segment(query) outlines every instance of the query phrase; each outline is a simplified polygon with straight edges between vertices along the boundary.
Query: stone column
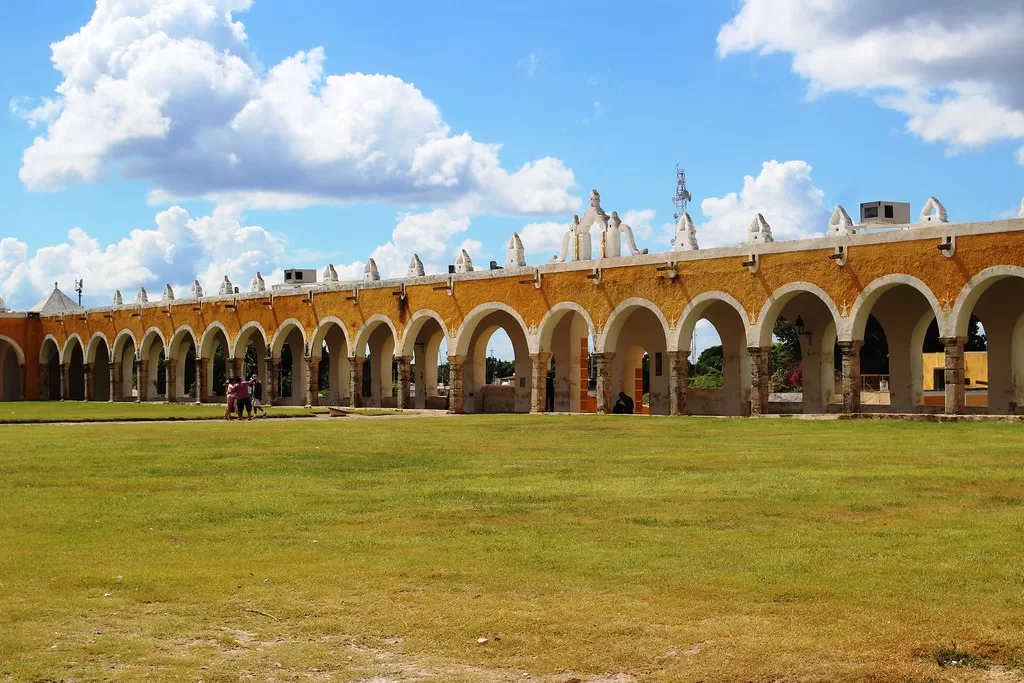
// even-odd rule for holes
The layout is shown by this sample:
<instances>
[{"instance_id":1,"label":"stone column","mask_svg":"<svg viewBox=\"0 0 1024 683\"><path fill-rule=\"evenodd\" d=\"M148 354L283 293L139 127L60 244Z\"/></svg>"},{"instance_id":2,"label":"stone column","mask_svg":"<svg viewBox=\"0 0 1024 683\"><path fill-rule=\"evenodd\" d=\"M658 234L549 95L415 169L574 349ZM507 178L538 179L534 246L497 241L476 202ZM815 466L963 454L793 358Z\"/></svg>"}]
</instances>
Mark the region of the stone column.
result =
<instances>
[{"instance_id":1,"label":"stone column","mask_svg":"<svg viewBox=\"0 0 1024 683\"><path fill-rule=\"evenodd\" d=\"M939 339L945 349L945 414L962 414L966 405L965 392L964 346L966 339L962 337L945 337Z\"/></svg>"},{"instance_id":2,"label":"stone column","mask_svg":"<svg viewBox=\"0 0 1024 683\"><path fill-rule=\"evenodd\" d=\"M669 363L669 371L670 415L678 416L686 414L686 397L688 386L688 351L678 351L667 354Z\"/></svg>"},{"instance_id":3,"label":"stone column","mask_svg":"<svg viewBox=\"0 0 1024 683\"><path fill-rule=\"evenodd\" d=\"M138 384L138 388L136 402L140 402L147 401L149 397L148 374L148 360L143 359L139 361Z\"/></svg>"},{"instance_id":4,"label":"stone column","mask_svg":"<svg viewBox=\"0 0 1024 683\"><path fill-rule=\"evenodd\" d=\"M268 397L268 402L271 406L280 404L281 394L280 381L281 377L280 366L281 361L280 357L269 357L267 361L268 365L268 381L267 385ZM298 388L294 386L294 375L297 374L293 372L293 393Z\"/></svg>"},{"instance_id":5,"label":"stone column","mask_svg":"<svg viewBox=\"0 0 1024 683\"><path fill-rule=\"evenodd\" d=\"M113 361L108 362L109 388L109 395L108 402L113 402L119 400L120 390L120 364Z\"/></svg>"},{"instance_id":6,"label":"stone column","mask_svg":"<svg viewBox=\"0 0 1024 683\"><path fill-rule=\"evenodd\" d=\"M226 359L226 373L228 378L238 376L240 363L238 358L233 356Z\"/></svg>"},{"instance_id":7,"label":"stone column","mask_svg":"<svg viewBox=\"0 0 1024 683\"><path fill-rule=\"evenodd\" d=\"M208 376L209 369L207 368L208 363L206 358L195 357L196 369L196 399L198 403L206 403L209 397Z\"/></svg>"},{"instance_id":8,"label":"stone column","mask_svg":"<svg viewBox=\"0 0 1024 683\"><path fill-rule=\"evenodd\" d=\"M412 407L411 396L411 371L412 357L408 356L395 356L396 361L398 381L397 407L400 409L407 409ZM426 389L417 384L417 395Z\"/></svg>"},{"instance_id":9,"label":"stone column","mask_svg":"<svg viewBox=\"0 0 1024 683\"><path fill-rule=\"evenodd\" d=\"M541 413L546 411L547 401L547 376L550 369L550 365L551 353L537 353L529 355L532 362L531 385L531 402L530 413Z\"/></svg>"},{"instance_id":10,"label":"stone column","mask_svg":"<svg viewBox=\"0 0 1024 683\"><path fill-rule=\"evenodd\" d=\"M307 374L307 387L306 406L310 407L318 405L319 389L319 360L311 356L305 358Z\"/></svg>"},{"instance_id":11,"label":"stone column","mask_svg":"<svg viewBox=\"0 0 1024 683\"><path fill-rule=\"evenodd\" d=\"M464 368L465 356L448 356L449 364L449 403L448 412L458 414L464 413Z\"/></svg>"},{"instance_id":12,"label":"stone column","mask_svg":"<svg viewBox=\"0 0 1024 683\"><path fill-rule=\"evenodd\" d=\"M24 364L19 364L20 389L20 400L28 400L27 391L27 377L26 368Z\"/></svg>"},{"instance_id":13,"label":"stone column","mask_svg":"<svg viewBox=\"0 0 1024 683\"><path fill-rule=\"evenodd\" d=\"M49 373L48 369L48 365L40 363L39 368L39 392L41 400L50 400L49 391L49 386L48 377Z\"/></svg>"},{"instance_id":14,"label":"stone column","mask_svg":"<svg viewBox=\"0 0 1024 683\"><path fill-rule=\"evenodd\" d=\"M92 369L90 363L83 363L83 382L84 400L88 402L92 400L93 390L91 378Z\"/></svg>"},{"instance_id":15,"label":"stone column","mask_svg":"<svg viewBox=\"0 0 1024 683\"><path fill-rule=\"evenodd\" d=\"M350 357L350 392L351 398L350 403L350 407L361 407L363 404L363 398L362 394L363 388L363 368L365 357L356 355L358 356Z\"/></svg>"},{"instance_id":16,"label":"stone column","mask_svg":"<svg viewBox=\"0 0 1024 683\"><path fill-rule=\"evenodd\" d=\"M864 341L839 341L838 344L840 348L842 360L841 376L842 404L844 413L857 413L860 409L861 387L860 362L860 351Z\"/></svg>"},{"instance_id":17,"label":"stone column","mask_svg":"<svg viewBox=\"0 0 1024 683\"><path fill-rule=\"evenodd\" d=\"M751 370L751 391L750 402L751 416L759 416L767 413L769 405L770 382L769 369L769 363L770 347L748 347Z\"/></svg>"},{"instance_id":18,"label":"stone column","mask_svg":"<svg viewBox=\"0 0 1024 683\"><path fill-rule=\"evenodd\" d=\"M615 353L606 352L593 354L596 376L596 408L598 414L611 414L614 403L612 395L612 365ZM628 378L631 382L633 378Z\"/></svg>"},{"instance_id":19,"label":"stone column","mask_svg":"<svg viewBox=\"0 0 1024 683\"><path fill-rule=\"evenodd\" d=\"M63 401L67 399L69 395L68 377L69 373L67 365L60 363L58 365L60 381L59 380L60 390L60 394L59 399Z\"/></svg>"},{"instance_id":20,"label":"stone column","mask_svg":"<svg viewBox=\"0 0 1024 683\"><path fill-rule=\"evenodd\" d=\"M165 370L165 394L167 402L174 403L177 401L177 382L176 369L177 363L176 359L170 358L165 360L164 366Z\"/></svg>"}]
</instances>

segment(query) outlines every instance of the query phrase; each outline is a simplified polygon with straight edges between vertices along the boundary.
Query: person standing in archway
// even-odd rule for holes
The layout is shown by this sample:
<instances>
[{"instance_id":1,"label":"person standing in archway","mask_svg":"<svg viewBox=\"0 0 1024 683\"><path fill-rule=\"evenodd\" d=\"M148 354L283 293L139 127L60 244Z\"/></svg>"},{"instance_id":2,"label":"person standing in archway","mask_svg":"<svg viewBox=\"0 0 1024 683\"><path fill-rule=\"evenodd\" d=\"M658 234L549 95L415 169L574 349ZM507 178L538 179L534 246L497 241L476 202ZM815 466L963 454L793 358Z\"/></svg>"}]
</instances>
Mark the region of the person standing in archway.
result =
<instances>
[{"instance_id":1,"label":"person standing in archway","mask_svg":"<svg viewBox=\"0 0 1024 683\"><path fill-rule=\"evenodd\" d=\"M263 389L262 384L259 379L258 375L253 375L249 384L252 401L252 412L255 417L256 410L262 413L263 419L269 416L263 405Z\"/></svg>"}]
</instances>

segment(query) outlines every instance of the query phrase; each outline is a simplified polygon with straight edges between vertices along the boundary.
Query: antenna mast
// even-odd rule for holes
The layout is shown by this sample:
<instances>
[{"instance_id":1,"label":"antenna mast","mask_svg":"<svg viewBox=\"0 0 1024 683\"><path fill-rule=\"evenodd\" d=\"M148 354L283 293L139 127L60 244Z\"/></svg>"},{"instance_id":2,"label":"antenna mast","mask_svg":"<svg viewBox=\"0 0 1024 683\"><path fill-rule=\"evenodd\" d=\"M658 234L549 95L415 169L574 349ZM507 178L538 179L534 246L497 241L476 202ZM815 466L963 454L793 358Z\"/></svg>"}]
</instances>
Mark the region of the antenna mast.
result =
<instances>
[{"instance_id":1,"label":"antenna mast","mask_svg":"<svg viewBox=\"0 0 1024 683\"><path fill-rule=\"evenodd\" d=\"M686 212L688 204L692 197L686 186L686 176L685 169L680 168L677 162L676 167L676 190L673 200L676 212L673 216L677 222Z\"/></svg>"}]
</instances>

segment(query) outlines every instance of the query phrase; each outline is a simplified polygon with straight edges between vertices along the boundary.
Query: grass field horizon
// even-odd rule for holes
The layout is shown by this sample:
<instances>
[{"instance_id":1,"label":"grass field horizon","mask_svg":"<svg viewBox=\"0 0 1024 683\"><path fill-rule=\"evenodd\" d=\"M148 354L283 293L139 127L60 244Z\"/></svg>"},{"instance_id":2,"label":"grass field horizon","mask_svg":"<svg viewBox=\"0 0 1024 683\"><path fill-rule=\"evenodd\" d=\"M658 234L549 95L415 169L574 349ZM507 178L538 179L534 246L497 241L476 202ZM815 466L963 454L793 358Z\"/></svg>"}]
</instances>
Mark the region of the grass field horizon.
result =
<instances>
[{"instance_id":1,"label":"grass field horizon","mask_svg":"<svg viewBox=\"0 0 1024 683\"><path fill-rule=\"evenodd\" d=\"M895 422L620 418L613 416L472 416L409 419L264 421L237 430L211 423L3 426L0 464L0 680L214 681L257 680L411 681L597 680L640 681L1024 681L1024 431L1012 424L928 424Z\"/></svg>"}]
</instances>

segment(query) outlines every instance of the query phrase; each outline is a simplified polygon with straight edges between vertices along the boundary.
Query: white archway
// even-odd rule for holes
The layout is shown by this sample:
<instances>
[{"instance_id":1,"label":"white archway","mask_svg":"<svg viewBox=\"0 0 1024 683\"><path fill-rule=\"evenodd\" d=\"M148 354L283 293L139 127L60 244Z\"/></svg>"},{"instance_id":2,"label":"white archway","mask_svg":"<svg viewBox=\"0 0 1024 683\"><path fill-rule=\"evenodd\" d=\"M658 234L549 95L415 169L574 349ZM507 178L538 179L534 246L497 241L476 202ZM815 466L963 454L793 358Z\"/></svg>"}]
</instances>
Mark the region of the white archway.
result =
<instances>
[{"instance_id":1,"label":"white archway","mask_svg":"<svg viewBox=\"0 0 1024 683\"><path fill-rule=\"evenodd\" d=\"M622 302L613 310L596 342L596 353L611 354L611 400L622 394L633 400L635 413L648 412L655 414L669 414L669 377L671 364L665 355L676 350L676 338L664 314L659 307L648 300L640 298L631 298ZM643 393L648 393L648 409L643 406ZM645 355L648 360L646 374L643 368Z\"/></svg>"},{"instance_id":2,"label":"white archway","mask_svg":"<svg viewBox=\"0 0 1024 683\"><path fill-rule=\"evenodd\" d=\"M67 355L71 349L73 343L77 343L82 348L84 357L86 346L81 337L77 332L75 332L68 336L60 352L60 362L63 364L67 362Z\"/></svg>"},{"instance_id":3,"label":"white archway","mask_svg":"<svg viewBox=\"0 0 1024 683\"><path fill-rule=\"evenodd\" d=\"M533 369L530 355L533 337L519 312L504 303L489 302L475 307L465 317L456 334L453 351L449 345L449 354L462 358L463 408L466 413L529 412L531 400ZM514 354L514 377L501 386L488 382L487 371L487 342L498 329L503 329L511 341Z\"/></svg>"},{"instance_id":4,"label":"white archway","mask_svg":"<svg viewBox=\"0 0 1024 683\"><path fill-rule=\"evenodd\" d=\"M752 329L747 312L739 301L730 294L720 291L708 291L695 297L689 301L680 316L677 328L677 348L688 355L692 350L692 339L698 322L703 319L713 328L718 337L721 350L721 387L708 383L708 378L703 376L704 384L698 384L697 378L693 378L693 385L687 385L685 396L687 414L702 415L743 415L748 411L750 382L750 359L747 348Z\"/></svg>"},{"instance_id":5,"label":"white archway","mask_svg":"<svg viewBox=\"0 0 1024 683\"><path fill-rule=\"evenodd\" d=\"M23 399L23 374L25 370L25 358L23 350L18 343L11 338L0 334L0 400L10 401Z\"/></svg>"},{"instance_id":6,"label":"white archway","mask_svg":"<svg viewBox=\"0 0 1024 683\"><path fill-rule=\"evenodd\" d=\"M900 285L908 286L920 293L927 301L939 325L940 336L945 336L948 331L948 325L942 308L935 295L925 283L916 277L903 274L892 274L877 278L864 287L851 308L848 315L838 327L840 341L863 341L865 327L873 306L884 293Z\"/></svg>"},{"instance_id":7,"label":"white archway","mask_svg":"<svg viewBox=\"0 0 1024 683\"><path fill-rule=\"evenodd\" d=\"M438 396L439 372L439 357L442 353L442 346L446 355L448 351L449 335L448 329L443 319L436 311L429 309L422 309L415 312L407 322L399 348L399 355L411 360L410 381L411 404L418 409L432 408L437 409L446 407L445 399Z\"/></svg>"},{"instance_id":8,"label":"white archway","mask_svg":"<svg viewBox=\"0 0 1024 683\"><path fill-rule=\"evenodd\" d=\"M541 320L534 341L539 352L551 355L546 371L544 394L544 412L596 412L596 398L590 394L590 356L596 336L594 323L590 314L584 307L574 302L563 301L552 306Z\"/></svg>"},{"instance_id":9,"label":"white archway","mask_svg":"<svg viewBox=\"0 0 1024 683\"><path fill-rule=\"evenodd\" d=\"M771 294L763 306L752 331L752 335L748 341L751 346L767 347L771 345L774 328L777 319L786 305L795 297L801 294L809 294L814 296L826 306L838 331L843 324L843 318L833 300L823 289L811 283L803 282L793 282L780 287Z\"/></svg>"},{"instance_id":10,"label":"white archway","mask_svg":"<svg viewBox=\"0 0 1024 683\"><path fill-rule=\"evenodd\" d=\"M596 353L609 352L614 352L623 323L634 310L641 309L646 309L652 312L660 323L665 337L668 351L675 351L675 338L671 332L671 328L666 317L659 307L649 300L640 298L631 298L623 301L612 311L595 342Z\"/></svg>"}]
</instances>

